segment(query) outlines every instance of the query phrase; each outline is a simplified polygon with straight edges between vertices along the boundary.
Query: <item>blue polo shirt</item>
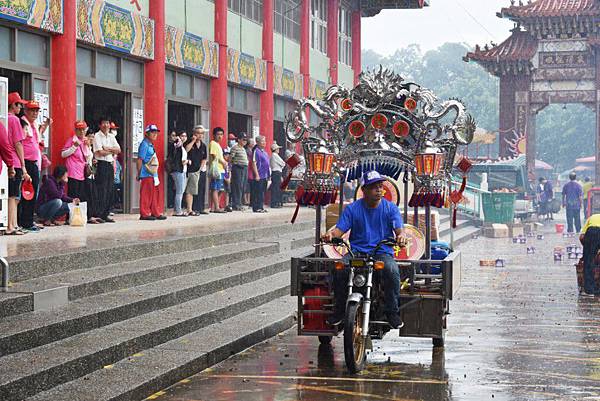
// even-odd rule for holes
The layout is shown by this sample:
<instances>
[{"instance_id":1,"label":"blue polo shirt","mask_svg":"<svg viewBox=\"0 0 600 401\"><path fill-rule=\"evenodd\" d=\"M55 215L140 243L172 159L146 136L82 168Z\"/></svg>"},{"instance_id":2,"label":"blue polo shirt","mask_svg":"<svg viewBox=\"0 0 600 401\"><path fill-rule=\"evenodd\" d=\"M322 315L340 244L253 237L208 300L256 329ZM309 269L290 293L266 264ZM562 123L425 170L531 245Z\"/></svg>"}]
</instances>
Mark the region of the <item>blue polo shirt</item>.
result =
<instances>
[{"instance_id":1,"label":"blue polo shirt","mask_svg":"<svg viewBox=\"0 0 600 401\"><path fill-rule=\"evenodd\" d=\"M140 174L140 179L145 178L149 178L154 177L159 175L157 174L151 174L146 168L145 164L149 162L156 153L152 142L146 138L140 143L138 151L138 158L142 160L142 166Z\"/></svg>"},{"instance_id":2,"label":"blue polo shirt","mask_svg":"<svg viewBox=\"0 0 600 401\"><path fill-rule=\"evenodd\" d=\"M350 237L350 243L353 250L365 253L371 252L380 241L386 238L394 238L394 229L403 228L403 221L398 208L395 204L383 198L376 208L369 208L364 201L364 198L352 203L345 208L340 219L336 224L337 228L343 232L351 230ZM393 255L393 249L389 246L384 246L380 248L380 252Z\"/></svg>"}]
</instances>

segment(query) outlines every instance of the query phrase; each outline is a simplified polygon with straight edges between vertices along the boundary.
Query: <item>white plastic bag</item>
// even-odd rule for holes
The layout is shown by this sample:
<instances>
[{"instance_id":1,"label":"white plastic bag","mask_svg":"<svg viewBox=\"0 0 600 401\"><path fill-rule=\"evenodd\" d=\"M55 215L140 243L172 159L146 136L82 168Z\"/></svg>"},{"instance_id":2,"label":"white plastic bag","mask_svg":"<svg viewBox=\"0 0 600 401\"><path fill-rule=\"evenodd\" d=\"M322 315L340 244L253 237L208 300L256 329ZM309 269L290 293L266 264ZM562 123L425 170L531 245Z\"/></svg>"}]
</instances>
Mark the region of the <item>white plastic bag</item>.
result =
<instances>
[{"instance_id":1,"label":"white plastic bag","mask_svg":"<svg viewBox=\"0 0 600 401\"><path fill-rule=\"evenodd\" d=\"M77 205L70 203L68 204L69 210L69 225L77 227L85 227L87 223L87 202L81 202Z\"/></svg>"}]
</instances>

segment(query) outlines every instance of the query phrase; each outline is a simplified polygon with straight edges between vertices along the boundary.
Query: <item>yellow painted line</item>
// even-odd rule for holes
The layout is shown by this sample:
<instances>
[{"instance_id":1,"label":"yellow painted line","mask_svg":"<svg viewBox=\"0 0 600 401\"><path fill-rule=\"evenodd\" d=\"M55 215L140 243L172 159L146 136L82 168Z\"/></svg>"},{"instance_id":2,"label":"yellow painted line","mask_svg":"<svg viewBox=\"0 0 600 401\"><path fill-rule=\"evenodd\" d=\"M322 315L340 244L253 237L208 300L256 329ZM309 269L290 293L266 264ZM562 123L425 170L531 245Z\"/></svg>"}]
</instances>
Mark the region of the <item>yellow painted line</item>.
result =
<instances>
[{"instance_id":1,"label":"yellow painted line","mask_svg":"<svg viewBox=\"0 0 600 401\"><path fill-rule=\"evenodd\" d=\"M144 355L143 353L137 353L132 355L134 357L140 357Z\"/></svg>"},{"instance_id":2,"label":"yellow painted line","mask_svg":"<svg viewBox=\"0 0 600 401\"><path fill-rule=\"evenodd\" d=\"M293 380L302 380L325 381L337 381L360 382L371 382L415 384L437 384L448 385L448 380L431 380L419 379L411 380L401 379L397 380L391 379L363 378L358 377L354 378L344 377L323 377L301 376L284 376L252 375L211 375L211 377L216 378L264 379Z\"/></svg>"},{"instance_id":3,"label":"yellow painted line","mask_svg":"<svg viewBox=\"0 0 600 401\"><path fill-rule=\"evenodd\" d=\"M106 365L102 368L107 369L111 369L115 366L111 364L110 365Z\"/></svg>"},{"instance_id":4,"label":"yellow painted line","mask_svg":"<svg viewBox=\"0 0 600 401\"><path fill-rule=\"evenodd\" d=\"M157 392L148 397L147 396L147 400L154 400L167 393L164 391L160 391L158 392Z\"/></svg>"},{"instance_id":5,"label":"yellow painted line","mask_svg":"<svg viewBox=\"0 0 600 401\"><path fill-rule=\"evenodd\" d=\"M397 401L412 401L417 400L424 401L421 399L410 399L404 398L400 399L396 398L390 398L387 396L382 396L374 394L365 393L349 391L345 390L328 388L315 386L310 386L306 385L296 384L289 390L306 390L323 393L338 394L343 395L356 396L366 398L380 399L384 400Z\"/></svg>"},{"instance_id":6,"label":"yellow painted line","mask_svg":"<svg viewBox=\"0 0 600 401\"><path fill-rule=\"evenodd\" d=\"M191 382L191 380L189 379L183 379L179 381L179 383L186 384Z\"/></svg>"},{"instance_id":7,"label":"yellow painted line","mask_svg":"<svg viewBox=\"0 0 600 401\"><path fill-rule=\"evenodd\" d=\"M223 394L227 394L246 393L257 393L265 391L262 389L249 389L247 390L225 390L220 392Z\"/></svg>"}]
</instances>

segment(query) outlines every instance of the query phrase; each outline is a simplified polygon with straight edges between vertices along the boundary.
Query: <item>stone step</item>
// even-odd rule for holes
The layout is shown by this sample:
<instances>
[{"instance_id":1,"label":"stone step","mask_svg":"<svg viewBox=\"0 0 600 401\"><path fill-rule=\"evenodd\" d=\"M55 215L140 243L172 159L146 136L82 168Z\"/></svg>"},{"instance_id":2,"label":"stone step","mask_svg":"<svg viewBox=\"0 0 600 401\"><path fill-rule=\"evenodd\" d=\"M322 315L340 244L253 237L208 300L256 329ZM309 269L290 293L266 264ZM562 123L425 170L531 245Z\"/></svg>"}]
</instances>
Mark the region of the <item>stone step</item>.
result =
<instances>
[{"instance_id":1,"label":"stone step","mask_svg":"<svg viewBox=\"0 0 600 401\"><path fill-rule=\"evenodd\" d=\"M183 379L188 377L289 328L295 323L296 302L294 298L285 296L193 332L155 347L147 349L123 359L109 367L95 371L32 397L30 401L101 401L113 401L140 400Z\"/></svg>"},{"instance_id":2,"label":"stone step","mask_svg":"<svg viewBox=\"0 0 600 401\"><path fill-rule=\"evenodd\" d=\"M289 291L289 272L285 271L248 283L242 284L171 307L116 323L49 344L0 358L0 399L7 401L21 399L81 377L146 349L158 346L257 307L275 299L285 296ZM247 331L243 326L236 326L232 331Z\"/></svg>"},{"instance_id":3,"label":"stone step","mask_svg":"<svg viewBox=\"0 0 600 401\"><path fill-rule=\"evenodd\" d=\"M32 312L6 318L0 321L0 356L16 353L66 338L81 333L155 311L173 306L245 283L261 279L270 275L289 270L289 263L292 256L309 255L313 250L312 246L274 255L264 256L250 260L245 260L163 280L131 288L84 298L71 302L64 308L46 311Z\"/></svg>"},{"instance_id":4,"label":"stone step","mask_svg":"<svg viewBox=\"0 0 600 401\"><path fill-rule=\"evenodd\" d=\"M106 246L99 239L97 247L93 243L88 246L65 250L55 249L49 251L50 255L40 255L33 257L26 257L10 258L10 278L13 283L70 271L131 261L149 257L177 253L186 250L202 249L218 245L233 244L241 242L261 240L266 237L273 237L289 234L291 230L295 232L314 229L314 222L300 222L292 226L288 224L270 225L266 224L250 229L180 237L173 237L164 239L136 240L124 238L120 246Z\"/></svg>"}]
</instances>

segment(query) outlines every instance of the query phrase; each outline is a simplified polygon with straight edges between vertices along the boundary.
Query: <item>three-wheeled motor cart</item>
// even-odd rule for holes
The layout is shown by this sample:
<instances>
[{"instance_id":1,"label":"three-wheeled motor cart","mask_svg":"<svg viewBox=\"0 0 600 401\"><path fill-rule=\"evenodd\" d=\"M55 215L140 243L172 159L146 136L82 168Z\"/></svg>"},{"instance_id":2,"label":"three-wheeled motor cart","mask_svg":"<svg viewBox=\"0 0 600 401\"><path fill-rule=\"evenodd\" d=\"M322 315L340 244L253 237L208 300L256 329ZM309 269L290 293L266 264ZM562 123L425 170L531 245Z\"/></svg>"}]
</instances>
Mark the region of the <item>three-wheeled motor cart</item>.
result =
<instances>
[{"instance_id":1,"label":"three-wheeled motor cart","mask_svg":"<svg viewBox=\"0 0 600 401\"><path fill-rule=\"evenodd\" d=\"M322 100L303 99L288 117L286 127L288 138L293 142L301 142L307 163L304 179L296 191L297 206L312 205L315 209L315 252L312 256L291 259L291 295L298 298L298 335L318 336L321 343L329 343L333 337L343 332L346 365L351 372L359 372L366 363L366 350L372 347L372 340L380 339L391 329L383 312L383 289L375 274L384 266L370 255L354 254L345 237L330 244L322 243L322 207L334 203L339 204L339 216L343 208L343 184L359 178L363 172L374 170L390 178L390 191L404 189L403 205L399 205L400 194L395 194L396 203L407 223L409 209L414 209L414 217L402 232L407 246L394 248L394 255L400 274L400 315L404 324L399 330L399 336L432 338L434 346L444 346L449 304L459 289L461 278L461 253L453 250L442 260L433 260L431 249L431 208L446 207L452 210L461 200L470 164L466 158L455 163L456 146L470 143L476 125L461 103L455 100L440 102L430 91L415 84L405 84L397 74L381 69L377 72L363 73L358 86L351 91L337 85L330 88ZM334 302L332 277L336 269L348 269L348 298L345 318L341 325L331 326L325 320L333 312ZM309 126L305 114L307 108L311 108L322 119L319 125ZM458 170L464 174L462 188L452 188L451 177ZM452 113L455 117L452 123L442 124L439 120ZM419 207L424 213L424 221L419 221ZM393 245L391 237L380 244ZM413 193L409 200L407 195L412 186ZM348 251L352 256L342 258Z\"/></svg>"}]
</instances>

